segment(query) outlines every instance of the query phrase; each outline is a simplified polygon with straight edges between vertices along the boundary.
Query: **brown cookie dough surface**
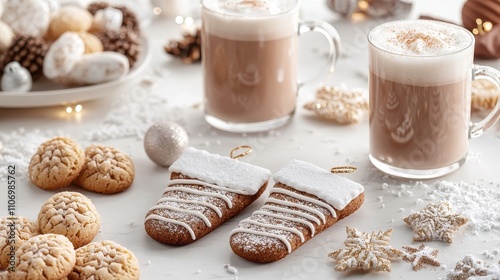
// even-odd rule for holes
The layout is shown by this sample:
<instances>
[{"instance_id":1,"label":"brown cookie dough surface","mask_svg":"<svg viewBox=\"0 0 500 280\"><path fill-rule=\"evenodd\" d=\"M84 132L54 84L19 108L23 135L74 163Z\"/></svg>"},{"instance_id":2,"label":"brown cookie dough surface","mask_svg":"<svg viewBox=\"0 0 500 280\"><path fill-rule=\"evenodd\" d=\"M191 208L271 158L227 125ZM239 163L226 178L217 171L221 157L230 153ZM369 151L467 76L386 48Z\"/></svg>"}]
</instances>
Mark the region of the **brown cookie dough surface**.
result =
<instances>
[{"instance_id":1,"label":"brown cookie dough surface","mask_svg":"<svg viewBox=\"0 0 500 280\"><path fill-rule=\"evenodd\" d=\"M71 242L64 236L56 234L45 234L32 237L20 246L16 253L16 267L14 280L55 280L64 279L71 271L75 263L75 251Z\"/></svg>"},{"instance_id":2,"label":"brown cookie dough surface","mask_svg":"<svg viewBox=\"0 0 500 280\"><path fill-rule=\"evenodd\" d=\"M72 243L76 249L91 242L97 234L100 227L100 216L90 199L78 192L60 192L49 198L42 207L38 216L38 222L40 233L51 233L65 235Z\"/></svg>"},{"instance_id":3,"label":"brown cookie dough surface","mask_svg":"<svg viewBox=\"0 0 500 280\"><path fill-rule=\"evenodd\" d=\"M140 278L140 270L137 258L135 256L130 250L112 241L103 241L101 242L93 242L76 250L76 263L72 271L68 277L71 280L91 280L95 279L104 280L136 280Z\"/></svg>"},{"instance_id":4,"label":"brown cookie dough surface","mask_svg":"<svg viewBox=\"0 0 500 280\"><path fill-rule=\"evenodd\" d=\"M85 189L98 193L111 194L124 191L132 184L135 174L134 164L129 156L119 151L112 147L99 145L93 145L85 148L85 161L82 172L79 175L74 182Z\"/></svg>"},{"instance_id":5,"label":"brown cookie dough surface","mask_svg":"<svg viewBox=\"0 0 500 280\"><path fill-rule=\"evenodd\" d=\"M41 144L36 152L31 159L28 169L29 176L32 183L41 188L48 190L61 188L67 186L77 177L81 170L85 159L83 150L77 143L70 139L65 137L56 137Z\"/></svg>"}]
</instances>

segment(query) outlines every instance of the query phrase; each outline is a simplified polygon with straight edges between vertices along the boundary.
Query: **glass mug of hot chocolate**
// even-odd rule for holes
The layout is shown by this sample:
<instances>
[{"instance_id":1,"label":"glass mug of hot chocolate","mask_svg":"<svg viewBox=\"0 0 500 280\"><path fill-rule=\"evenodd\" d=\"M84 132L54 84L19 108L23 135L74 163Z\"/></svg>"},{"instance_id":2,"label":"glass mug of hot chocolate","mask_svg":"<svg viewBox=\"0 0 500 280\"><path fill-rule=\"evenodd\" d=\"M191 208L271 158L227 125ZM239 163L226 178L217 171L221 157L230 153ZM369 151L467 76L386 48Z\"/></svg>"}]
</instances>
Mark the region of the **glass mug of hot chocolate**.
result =
<instances>
[{"instance_id":1,"label":"glass mug of hot chocolate","mask_svg":"<svg viewBox=\"0 0 500 280\"><path fill-rule=\"evenodd\" d=\"M379 169L389 174L406 178L422 179L439 177L457 170L466 160L469 147L469 139L480 136L500 118L500 101L484 120L476 123L471 122L471 84L473 79L487 79L500 86L500 72L492 68L473 64L474 48L474 37L467 29L447 23L425 20L404 20L385 23L376 27L368 34L369 46L369 68L370 72L369 85L370 121L370 160Z\"/></svg>"},{"instance_id":2,"label":"glass mug of hot chocolate","mask_svg":"<svg viewBox=\"0 0 500 280\"><path fill-rule=\"evenodd\" d=\"M202 0L202 56L205 104L205 118L208 123L219 129L232 132L253 132L269 130L286 124L294 114L299 84L297 75L298 69L298 35L310 31L318 31L327 37L330 47L328 70L332 71L339 52L340 40L337 31L328 23L313 21L299 22L299 0Z\"/></svg>"}]
</instances>

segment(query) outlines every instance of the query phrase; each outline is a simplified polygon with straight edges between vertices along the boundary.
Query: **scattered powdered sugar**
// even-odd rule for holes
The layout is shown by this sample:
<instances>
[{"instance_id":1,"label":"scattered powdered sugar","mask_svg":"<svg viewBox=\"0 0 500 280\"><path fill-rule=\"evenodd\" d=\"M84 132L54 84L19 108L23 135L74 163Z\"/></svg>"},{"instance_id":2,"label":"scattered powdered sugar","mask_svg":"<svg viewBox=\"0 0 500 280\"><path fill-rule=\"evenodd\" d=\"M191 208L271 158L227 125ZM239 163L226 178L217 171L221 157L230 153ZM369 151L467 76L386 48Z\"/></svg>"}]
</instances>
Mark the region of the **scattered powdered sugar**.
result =
<instances>
[{"instance_id":1,"label":"scattered powdered sugar","mask_svg":"<svg viewBox=\"0 0 500 280\"><path fill-rule=\"evenodd\" d=\"M225 264L227 265L224 265L224 267L228 273L236 275L238 274L238 270L234 267L229 264Z\"/></svg>"},{"instance_id":2,"label":"scattered powdered sugar","mask_svg":"<svg viewBox=\"0 0 500 280\"><path fill-rule=\"evenodd\" d=\"M500 192L497 190L485 188L482 184L470 184L463 182L456 183L447 181L441 181L436 184L436 189L429 194L445 200L449 201L455 210L470 219L466 226L478 235L478 231L488 231L492 230L496 232L500 232L500 203L498 202L500 199Z\"/></svg>"},{"instance_id":3,"label":"scattered powdered sugar","mask_svg":"<svg viewBox=\"0 0 500 280\"><path fill-rule=\"evenodd\" d=\"M493 231L500 234L500 202L500 189L486 186L481 183L474 183L443 181L439 181L431 185L419 181L412 185L406 184L405 190L411 193L410 197L415 197L415 206L418 207L424 204L428 201L448 201L455 212L467 217L469 221L466 225L467 228L477 235L482 231ZM381 188L384 192L397 195L401 186L396 185L383 183ZM405 209L400 209L401 213Z\"/></svg>"},{"instance_id":4,"label":"scattered powdered sugar","mask_svg":"<svg viewBox=\"0 0 500 280\"><path fill-rule=\"evenodd\" d=\"M9 133L0 133L0 143L2 143L2 147L0 150L0 182L4 182L8 176L8 166L14 165L16 169L16 176L20 179L24 179L28 177L28 167L31 159L40 144L53 137L62 135L62 132L49 130L42 131L38 129L31 131L26 131L23 127Z\"/></svg>"},{"instance_id":5,"label":"scattered powdered sugar","mask_svg":"<svg viewBox=\"0 0 500 280\"><path fill-rule=\"evenodd\" d=\"M158 86L159 82L162 78L161 69L154 73L146 74L140 83L130 89L131 90L120 95L111 105L108 112L98 125L86 132L84 138L88 141L102 141L119 138L132 137L142 140L148 128L153 124L161 120L167 119L178 122L182 122L183 108L171 106L167 106L168 100L163 91L151 90Z\"/></svg>"}]
</instances>

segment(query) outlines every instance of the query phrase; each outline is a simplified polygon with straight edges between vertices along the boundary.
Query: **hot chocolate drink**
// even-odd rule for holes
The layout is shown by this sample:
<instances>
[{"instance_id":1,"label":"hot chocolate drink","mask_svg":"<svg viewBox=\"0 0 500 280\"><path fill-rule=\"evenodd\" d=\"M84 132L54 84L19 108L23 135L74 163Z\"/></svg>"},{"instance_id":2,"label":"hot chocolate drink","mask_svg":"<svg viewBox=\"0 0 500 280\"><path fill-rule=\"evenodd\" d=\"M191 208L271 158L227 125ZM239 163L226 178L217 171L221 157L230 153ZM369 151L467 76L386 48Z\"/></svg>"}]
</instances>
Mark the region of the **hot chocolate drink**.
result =
<instances>
[{"instance_id":1,"label":"hot chocolate drink","mask_svg":"<svg viewBox=\"0 0 500 280\"><path fill-rule=\"evenodd\" d=\"M202 15L203 24L202 33L203 48L202 52L204 76L205 110L208 117L231 123L256 123L293 115L295 107L297 90L297 80L298 8L295 1L283 0L209 0L205 0Z\"/></svg>"},{"instance_id":2,"label":"hot chocolate drink","mask_svg":"<svg viewBox=\"0 0 500 280\"><path fill-rule=\"evenodd\" d=\"M470 113L470 99L473 50L473 38L466 30L449 24L430 21L401 21L381 25L369 34L370 48L370 139L370 158L375 165L385 165L401 169L418 170L431 170L446 167L465 160L468 149L468 136Z\"/></svg>"}]
</instances>

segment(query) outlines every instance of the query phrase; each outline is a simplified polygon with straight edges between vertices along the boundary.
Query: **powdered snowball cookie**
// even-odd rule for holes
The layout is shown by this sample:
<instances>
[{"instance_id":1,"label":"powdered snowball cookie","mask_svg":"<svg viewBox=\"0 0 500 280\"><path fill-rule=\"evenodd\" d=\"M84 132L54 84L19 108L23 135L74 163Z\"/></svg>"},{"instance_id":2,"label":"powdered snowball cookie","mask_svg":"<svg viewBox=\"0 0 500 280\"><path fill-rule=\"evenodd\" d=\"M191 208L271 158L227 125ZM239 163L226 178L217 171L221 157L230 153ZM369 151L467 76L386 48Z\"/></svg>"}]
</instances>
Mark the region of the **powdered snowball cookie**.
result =
<instances>
[{"instance_id":1,"label":"powdered snowball cookie","mask_svg":"<svg viewBox=\"0 0 500 280\"><path fill-rule=\"evenodd\" d=\"M105 51L106 52L86 54L75 64L73 68L66 77L64 84L71 85L87 85L104 83L121 78L129 72L129 62L127 57L117 52Z\"/></svg>"},{"instance_id":2,"label":"powdered snowball cookie","mask_svg":"<svg viewBox=\"0 0 500 280\"><path fill-rule=\"evenodd\" d=\"M20 216L12 216L10 217L4 217L0 219L0 270L15 265L15 252L25 241L34 236L39 234L37 223L28 219L28 218ZM11 243L13 239L16 243Z\"/></svg>"},{"instance_id":3,"label":"powdered snowball cookie","mask_svg":"<svg viewBox=\"0 0 500 280\"><path fill-rule=\"evenodd\" d=\"M118 32L122 26L123 22L123 12L120 10L113 7L108 7L97 11L94 16L93 21L92 30L97 32L101 31L105 31L109 30Z\"/></svg>"},{"instance_id":4,"label":"powdered snowball cookie","mask_svg":"<svg viewBox=\"0 0 500 280\"><path fill-rule=\"evenodd\" d=\"M13 42L14 34L13 30L4 22L0 21L0 35L1 33L0 40L0 53L7 51ZM1 0L0 3L2 3Z\"/></svg>"},{"instance_id":5,"label":"powdered snowball cookie","mask_svg":"<svg viewBox=\"0 0 500 280\"><path fill-rule=\"evenodd\" d=\"M62 35L49 47L44 60L43 68L43 72L46 77L57 82L64 82L66 77L74 67L76 63L80 61L85 51L85 43L77 33L71 32L67 32Z\"/></svg>"},{"instance_id":6,"label":"powdered snowball cookie","mask_svg":"<svg viewBox=\"0 0 500 280\"><path fill-rule=\"evenodd\" d=\"M15 280L30 280L34 279L41 280L50 280L63 279L71 272L76 260L75 257L75 251L71 242L65 236L54 234L45 234L32 237L20 246L16 253L16 257Z\"/></svg>"},{"instance_id":7,"label":"powdered snowball cookie","mask_svg":"<svg viewBox=\"0 0 500 280\"><path fill-rule=\"evenodd\" d=\"M56 137L41 144L36 152L31 159L28 169L29 176L32 183L45 190L62 188L69 185L78 175L82 169L85 157L83 149L75 142L69 138L61 137Z\"/></svg>"},{"instance_id":8,"label":"powdered snowball cookie","mask_svg":"<svg viewBox=\"0 0 500 280\"><path fill-rule=\"evenodd\" d=\"M96 279L103 280L111 280L115 279L128 280L136 280L140 278L140 270L137 258L135 256L130 250L112 241L104 241L100 242L93 242L76 250L76 262L73 270L68 277L71 280L92 280Z\"/></svg>"},{"instance_id":9,"label":"powdered snowball cookie","mask_svg":"<svg viewBox=\"0 0 500 280\"><path fill-rule=\"evenodd\" d=\"M49 11L52 17L60 8L60 5L58 0L44 0L42 1L46 1L49 7Z\"/></svg>"},{"instance_id":10,"label":"powdered snowball cookie","mask_svg":"<svg viewBox=\"0 0 500 280\"><path fill-rule=\"evenodd\" d=\"M78 34L82 39L84 41L85 47L85 53L98 53L103 52L103 45L99 38L95 36L95 35L85 31L80 31L82 32L78 32Z\"/></svg>"},{"instance_id":11,"label":"powdered snowball cookie","mask_svg":"<svg viewBox=\"0 0 500 280\"><path fill-rule=\"evenodd\" d=\"M134 165L130 157L112 147L97 145L93 145L85 148L85 162L82 170L75 182L77 184L85 189L99 193L110 194L120 192L125 190L132 184L135 174Z\"/></svg>"},{"instance_id":12,"label":"powdered snowball cookie","mask_svg":"<svg viewBox=\"0 0 500 280\"><path fill-rule=\"evenodd\" d=\"M16 34L36 37L40 37L44 36L50 23L51 15L50 7L46 1L36 0L8 0L5 4L2 20L8 24Z\"/></svg>"},{"instance_id":13,"label":"powdered snowball cookie","mask_svg":"<svg viewBox=\"0 0 500 280\"><path fill-rule=\"evenodd\" d=\"M85 9L75 6L69 5L71 6L64 6L58 10L56 14L53 16L49 26L49 36L55 39L59 37L64 33L68 31L78 32L81 31L86 31L90 29L92 25L93 19L92 15Z\"/></svg>"},{"instance_id":14,"label":"powdered snowball cookie","mask_svg":"<svg viewBox=\"0 0 500 280\"><path fill-rule=\"evenodd\" d=\"M60 192L49 198L42 207L38 215L38 222L40 233L51 233L64 235L70 240L76 249L91 242L97 234L100 227L100 216L90 199L78 192Z\"/></svg>"}]
</instances>

